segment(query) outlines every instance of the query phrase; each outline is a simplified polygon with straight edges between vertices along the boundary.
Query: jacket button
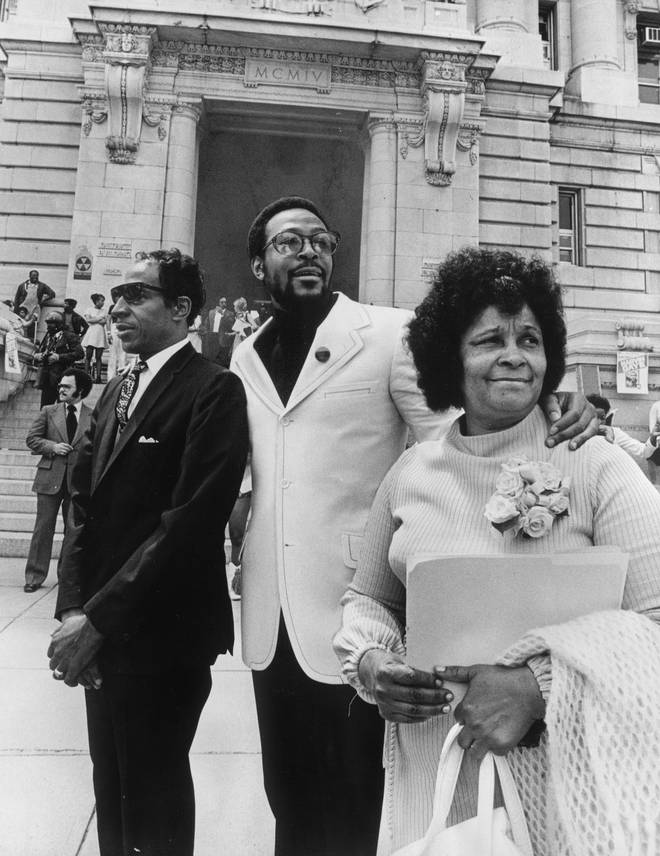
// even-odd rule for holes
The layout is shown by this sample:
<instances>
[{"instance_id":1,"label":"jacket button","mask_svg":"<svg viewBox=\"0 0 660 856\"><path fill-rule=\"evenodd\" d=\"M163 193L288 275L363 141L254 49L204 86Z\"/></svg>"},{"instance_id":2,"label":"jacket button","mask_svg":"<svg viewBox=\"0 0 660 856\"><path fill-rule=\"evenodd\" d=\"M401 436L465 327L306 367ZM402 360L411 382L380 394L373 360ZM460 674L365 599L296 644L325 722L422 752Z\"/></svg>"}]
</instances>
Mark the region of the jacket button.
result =
<instances>
[{"instance_id":1,"label":"jacket button","mask_svg":"<svg viewBox=\"0 0 660 856\"><path fill-rule=\"evenodd\" d=\"M284 490L285 489L289 487L291 483L289 480L283 479L281 482L281 486Z\"/></svg>"}]
</instances>

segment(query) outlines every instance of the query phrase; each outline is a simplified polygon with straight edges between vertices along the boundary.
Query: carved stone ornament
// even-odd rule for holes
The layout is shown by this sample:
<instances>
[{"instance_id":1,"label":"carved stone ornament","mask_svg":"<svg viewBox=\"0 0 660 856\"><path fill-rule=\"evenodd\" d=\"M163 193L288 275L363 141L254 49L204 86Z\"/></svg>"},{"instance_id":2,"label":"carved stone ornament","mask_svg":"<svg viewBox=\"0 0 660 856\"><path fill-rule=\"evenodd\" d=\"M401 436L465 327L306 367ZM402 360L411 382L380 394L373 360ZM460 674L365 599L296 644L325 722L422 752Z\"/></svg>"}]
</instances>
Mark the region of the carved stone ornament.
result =
<instances>
[{"instance_id":1,"label":"carved stone ornament","mask_svg":"<svg viewBox=\"0 0 660 856\"><path fill-rule=\"evenodd\" d=\"M643 335L645 327L643 322L630 319L625 319L614 324L618 334L617 341L617 349L628 351L641 351L650 352L655 349L649 337Z\"/></svg>"},{"instance_id":2,"label":"carved stone ornament","mask_svg":"<svg viewBox=\"0 0 660 856\"><path fill-rule=\"evenodd\" d=\"M92 95L83 95L82 103L83 119L82 129L85 136L89 136L93 124L101 124L107 120L108 116L107 105L104 99L96 97Z\"/></svg>"},{"instance_id":3,"label":"carved stone ornament","mask_svg":"<svg viewBox=\"0 0 660 856\"><path fill-rule=\"evenodd\" d=\"M637 40L637 15L642 4L639 0L627 0L624 4L624 10L625 14L624 21L624 32L627 39L632 40Z\"/></svg>"},{"instance_id":4,"label":"carved stone ornament","mask_svg":"<svg viewBox=\"0 0 660 856\"><path fill-rule=\"evenodd\" d=\"M478 141L483 128L479 123L463 123L459 130L457 138L457 148L462 151L469 152L469 160L471 165L474 166L478 159Z\"/></svg>"},{"instance_id":5,"label":"carved stone ornament","mask_svg":"<svg viewBox=\"0 0 660 856\"><path fill-rule=\"evenodd\" d=\"M131 164L135 162L140 140L142 122L145 113L144 92L147 71L149 66L151 50L156 31L154 27L109 25L99 25L105 36L103 56L105 63L105 86L108 105L109 133L105 140L110 161L119 164Z\"/></svg>"},{"instance_id":6,"label":"carved stone ornament","mask_svg":"<svg viewBox=\"0 0 660 856\"><path fill-rule=\"evenodd\" d=\"M312 16L333 16L337 0L251 0L251 9L274 12L286 14Z\"/></svg>"},{"instance_id":7,"label":"carved stone ornament","mask_svg":"<svg viewBox=\"0 0 660 856\"><path fill-rule=\"evenodd\" d=\"M462 122L466 90L465 73L467 67L474 59L473 55L452 55L443 56L438 55L424 59L422 70L422 88L424 111L424 123L423 130L425 161L425 176L428 183L437 186L445 186L450 184L456 169L456 153L459 130ZM415 140L410 140L410 145L421 144Z\"/></svg>"}]
</instances>

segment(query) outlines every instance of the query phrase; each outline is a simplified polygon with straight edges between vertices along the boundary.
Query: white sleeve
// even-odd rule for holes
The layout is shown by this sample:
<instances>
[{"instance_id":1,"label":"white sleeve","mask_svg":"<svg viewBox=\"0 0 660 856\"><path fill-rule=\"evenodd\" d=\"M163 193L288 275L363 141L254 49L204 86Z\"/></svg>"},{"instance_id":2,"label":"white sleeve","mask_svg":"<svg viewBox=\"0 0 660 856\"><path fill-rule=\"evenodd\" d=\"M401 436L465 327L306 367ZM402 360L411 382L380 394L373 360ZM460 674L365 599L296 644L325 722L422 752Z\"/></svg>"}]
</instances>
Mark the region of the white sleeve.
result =
<instances>
[{"instance_id":1,"label":"white sleeve","mask_svg":"<svg viewBox=\"0 0 660 856\"><path fill-rule=\"evenodd\" d=\"M655 447L648 448L647 444L640 441L632 437L620 428L613 427L614 437L614 443L619 446L630 455L638 461L644 461L654 451Z\"/></svg>"},{"instance_id":2,"label":"white sleeve","mask_svg":"<svg viewBox=\"0 0 660 856\"><path fill-rule=\"evenodd\" d=\"M417 442L439 439L443 436L460 411L452 410L441 412L433 412L427 406L424 396L417 383L417 374L411 353L405 341L406 325L401 328L395 347L390 372L390 394L402 418L412 433Z\"/></svg>"},{"instance_id":3,"label":"white sleeve","mask_svg":"<svg viewBox=\"0 0 660 856\"><path fill-rule=\"evenodd\" d=\"M389 490L392 474L392 469L379 488L371 509L354 579L341 601L343 609L342 626L333 639L334 649L341 663L343 675L365 701L375 703L373 697L361 683L358 672L361 657L369 650L376 648L392 651L402 656L406 653L403 642L405 619L405 588L389 567L388 555L391 541L396 528L390 509Z\"/></svg>"}]
</instances>

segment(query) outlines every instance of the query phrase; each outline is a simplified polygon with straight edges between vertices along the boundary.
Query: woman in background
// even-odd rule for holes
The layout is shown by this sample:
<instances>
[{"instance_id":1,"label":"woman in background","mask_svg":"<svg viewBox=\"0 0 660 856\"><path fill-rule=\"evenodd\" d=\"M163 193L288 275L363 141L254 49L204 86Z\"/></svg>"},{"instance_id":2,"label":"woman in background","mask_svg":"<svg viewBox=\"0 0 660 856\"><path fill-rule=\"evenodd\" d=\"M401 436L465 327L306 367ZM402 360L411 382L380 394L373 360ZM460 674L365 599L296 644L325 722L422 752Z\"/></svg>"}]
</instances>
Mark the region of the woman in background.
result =
<instances>
[{"instance_id":1,"label":"woman in background","mask_svg":"<svg viewBox=\"0 0 660 856\"><path fill-rule=\"evenodd\" d=\"M101 383L102 363L103 352L107 346L106 328L107 320L107 314L102 310L106 299L102 294L91 294L92 306L83 316L89 326L84 335L81 343L85 350L85 360L86 370L92 377L94 383Z\"/></svg>"}]
</instances>

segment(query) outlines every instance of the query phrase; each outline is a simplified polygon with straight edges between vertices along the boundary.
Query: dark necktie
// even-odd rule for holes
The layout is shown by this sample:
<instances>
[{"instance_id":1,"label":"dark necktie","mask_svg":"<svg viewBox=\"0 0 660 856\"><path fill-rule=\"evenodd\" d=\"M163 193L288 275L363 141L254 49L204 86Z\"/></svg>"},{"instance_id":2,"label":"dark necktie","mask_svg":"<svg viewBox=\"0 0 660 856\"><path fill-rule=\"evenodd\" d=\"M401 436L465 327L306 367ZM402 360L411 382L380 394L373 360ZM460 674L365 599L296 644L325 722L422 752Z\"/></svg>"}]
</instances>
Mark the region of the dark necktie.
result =
<instances>
[{"instance_id":1,"label":"dark necktie","mask_svg":"<svg viewBox=\"0 0 660 856\"><path fill-rule=\"evenodd\" d=\"M127 423L129 406L137 388L140 373L147 368L147 364L139 360L123 379L115 409L116 417L118 421L120 432L124 429Z\"/></svg>"},{"instance_id":2,"label":"dark necktie","mask_svg":"<svg viewBox=\"0 0 660 856\"><path fill-rule=\"evenodd\" d=\"M77 423L76 409L74 405L71 404L67 405L66 426L69 445L71 444L76 432L78 421Z\"/></svg>"}]
</instances>

